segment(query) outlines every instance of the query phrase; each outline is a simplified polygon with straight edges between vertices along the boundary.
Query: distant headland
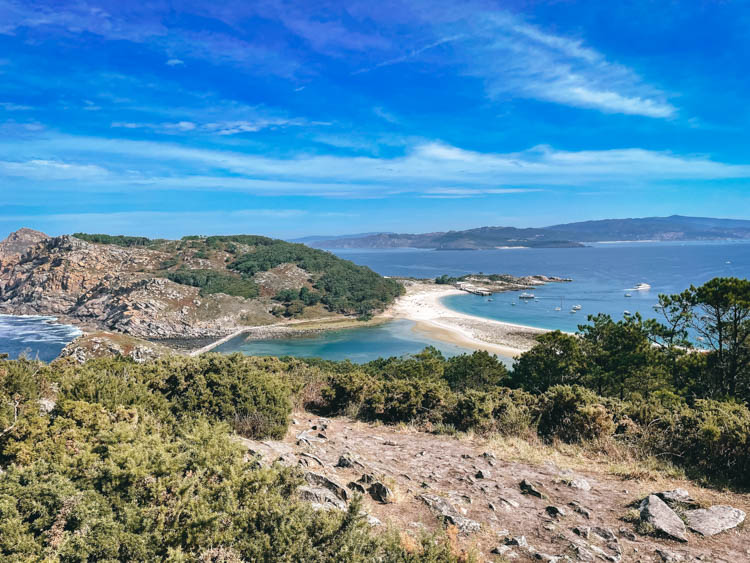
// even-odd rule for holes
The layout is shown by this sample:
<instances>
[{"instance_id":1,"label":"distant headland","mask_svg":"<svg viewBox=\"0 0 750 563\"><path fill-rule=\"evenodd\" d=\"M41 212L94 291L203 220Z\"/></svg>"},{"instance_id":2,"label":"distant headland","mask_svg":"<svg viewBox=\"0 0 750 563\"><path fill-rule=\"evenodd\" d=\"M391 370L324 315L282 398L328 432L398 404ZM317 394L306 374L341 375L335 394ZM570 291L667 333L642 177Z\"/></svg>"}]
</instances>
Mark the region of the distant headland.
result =
<instances>
[{"instance_id":1,"label":"distant headland","mask_svg":"<svg viewBox=\"0 0 750 563\"><path fill-rule=\"evenodd\" d=\"M330 249L360 248L364 249L417 248L445 250L481 250L503 248L567 248L584 247L586 243L636 241L642 242L665 241L750 240L750 220L690 217L674 215L667 217L657 217L599 220L555 225L538 228L526 228L489 226L460 231L437 232L420 234L374 233L332 237L308 237L298 240L314 247Z\"/></svg>"}]
</instances>

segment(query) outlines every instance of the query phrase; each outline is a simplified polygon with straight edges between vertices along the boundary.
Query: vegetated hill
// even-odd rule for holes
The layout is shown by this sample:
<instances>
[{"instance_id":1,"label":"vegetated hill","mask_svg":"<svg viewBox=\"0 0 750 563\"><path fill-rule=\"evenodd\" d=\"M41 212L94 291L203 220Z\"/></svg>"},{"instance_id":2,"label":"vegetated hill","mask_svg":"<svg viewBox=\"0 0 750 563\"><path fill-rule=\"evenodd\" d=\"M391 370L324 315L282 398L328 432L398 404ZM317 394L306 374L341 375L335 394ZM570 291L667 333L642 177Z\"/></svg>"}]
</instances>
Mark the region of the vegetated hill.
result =
<instances>
[{"instance_id":1,"label":"vegetated hill","mask_svg":"<svg viewBox=\"0 0 750 563\"><path fill-rule=\"evenodd\" d=\"M192 236L177 240L79 233L57 237L26 234L13 234L0 245L0 312L15 314L35 314L56 315L66 320L144 338L207 338L228 334L243 326L269 324L290 317L312 318L335 315L365 316L388 305L403 289L397 282L384 278L372 271L323 251L266 237L247 235L202 237ZM19 238L28 239L19 251Z\"/></svg>"},{"instance_id":2,"label":"vegetated hill","mask_svg":"<svg viewBox=\"0 0 750 563\"><path fill-rule=\"evenodd\" d=\"M445 249L490 249L500 247L530 247L535 248L578 247L587 242L606 241L638 241L651 240L674 241L703 240L739 240L750 239L750 221L742 220L686 217L676 216L627 219L612 219L563 224L540 228L484 227L461 231L440 232L421 234L383 234L312 241L310 245L322 248L397 248L404 247Z\"/></svg>"}]
</instances>

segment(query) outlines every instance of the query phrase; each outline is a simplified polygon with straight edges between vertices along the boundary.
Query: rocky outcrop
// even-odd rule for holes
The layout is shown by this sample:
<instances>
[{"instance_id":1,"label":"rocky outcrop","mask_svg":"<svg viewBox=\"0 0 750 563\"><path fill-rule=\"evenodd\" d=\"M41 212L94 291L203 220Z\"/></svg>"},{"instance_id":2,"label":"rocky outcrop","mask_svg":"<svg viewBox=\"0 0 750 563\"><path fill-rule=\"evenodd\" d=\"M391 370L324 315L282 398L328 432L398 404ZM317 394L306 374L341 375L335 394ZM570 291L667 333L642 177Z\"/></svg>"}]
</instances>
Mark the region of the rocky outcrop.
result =
<instances>
[{"instance_id":1,"label":"rocky outcrop","mask_svg":"<svg viewBox=\"0 0 750 563\"><path fill-rule=\"evenodd\" d=\"M640 516L642 521L652 526L659 533L667 537L683 542L687 542L687 533L685 525L678 515L662 500L657 495L650 495L640 504Z\"/></svg>"},{"instance_id":2,"label":"rocky outcrop","mask_svg":"<svg viewBox=\"0 0 750 563\"><path fill-rule=\"evenodd\" d=\"M163 277L162 265L173 256L164 250L140 247L123 247L112 244L93 244L68 235L53 238L34 231L22 230L11 235L0 244L0 313L56 315L60 320L102 330L112 331L147 339L193 339L216 338L231 334L250 323L260 325L277 322L269 312L270 302L262 299L251 300L219 293L201 296L199 288L175 283ZM214 267L208 260L195 259L195 267ZM228 256L218 258L216 268L221 268Z\"/></svg>"},{"instance_id":3,"label":"rocky outcrop","mask_svg":"<svg viewBox=\"0 0 750 563\"><path fill-rule=\"evenodd\" d=\"M371 525L397 530L402 536L411 535L417 543L424 532L431 533L445 527L461 548L479 553L478 561L494 561L492 555L501 555L503 560L568 562L575 561L622 563L633 561L746 561L747 531L740 527L705 541L681 528L688 541L680 543L656 531L661 519L648 526L636 516L625 519L629 507L639 506L642 501L631 491L648 490L649 481L626 481L595 468L563 469L551 461L518 462L509 460L506 451L479 437L461 439L391 426L368 424L341 417L323 418L298 411L284 440L242 441L262 464L281 463L299 468L306 480L298 494L318 509L345 509L356 495L360 497L363 514ZM653 493L645 499L643 518L661 517L657 507L664 509L677 527L689 513L694 497L685 489L673 489ZM697 491L694 496L704 503L717 498L747 510L745 495L706 490ZM547 496L549 500L521 492L521 482L528 493L533 489ZM587 482L591 487L571 487L570 481ZM339 491L345 483L347 498Z\"/></svg>"},{"instance_id":4,"label":"rocky outcrop","mask_svg":"<svg viewBox=\"0 0 750 563\"><path fill-rule=\"evenodd\" d=\"M481 524L464 516L447 500L437 495L429 494L421 494L420 498L431 510L448 524L455 526L460 533L467 534L477 532L481 529Z\"/></svg>"},{"instance_id":5,"label":"rocky outcrop","mask_svg":"<svg viewBox=\"0 0 750 563\"><path fill-rule=\"evenodd\" d=\"M706 509L699 509L686 511L685 515L688 527L693 531L704 536L712 536L733 528L735 528L744 522L746 515L744 511L725 505L716 505Z\"/></svg>"},{"instance_id":6,"label":"rocky outcrop","mask_svg":"<svg viewBox=\"0 0 750 563\"><path fill-rule=\"evenodd\" d=\"M0 266L6 260L21 256L38 243L51 237L44 233L32 229L22 228L10 234L7 238L0 242Z\"/></svg>"},{"instance_id":7,"label":"rocky outcrop","mask_svg":"<svg viewBox=\"0 0 750 563\"><path fill-rule=\"evenodd\" d=\"M91 359L106 357L118 356L131 358L139 363L155 359L173 353L173 351L165 346L126 335L109 332L97 332L95 333L82 335L66 345L59 356L60 359L69 358L79 363L83 363Z\"/></svg>"}]
</instances>

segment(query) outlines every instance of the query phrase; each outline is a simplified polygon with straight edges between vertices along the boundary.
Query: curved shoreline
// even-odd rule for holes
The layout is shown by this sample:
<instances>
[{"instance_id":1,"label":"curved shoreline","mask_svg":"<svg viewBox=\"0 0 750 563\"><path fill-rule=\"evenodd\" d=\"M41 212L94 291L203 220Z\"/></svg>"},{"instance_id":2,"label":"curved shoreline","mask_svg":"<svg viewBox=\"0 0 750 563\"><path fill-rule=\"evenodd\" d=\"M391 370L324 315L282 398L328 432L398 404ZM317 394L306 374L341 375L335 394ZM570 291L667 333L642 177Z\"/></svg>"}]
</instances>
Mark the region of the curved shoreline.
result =
<instances>
[{"instance_id":1,"label":"curved shoreline","mask_svg":"<svg viewBox=\"0 0 750 563\"><path fill-rule=\"evenodd\" d=\"M415 322L415 329L429 335L434 339L475 350L481 350L508 357L516 357L534 346L536 336L550 331L548 330L480 317L452 310L442 303L443 297L465 293L455 288L411 281L406 286L407 293L380 316L386 318L402 318Z\"/></svg>"}]
</instances>

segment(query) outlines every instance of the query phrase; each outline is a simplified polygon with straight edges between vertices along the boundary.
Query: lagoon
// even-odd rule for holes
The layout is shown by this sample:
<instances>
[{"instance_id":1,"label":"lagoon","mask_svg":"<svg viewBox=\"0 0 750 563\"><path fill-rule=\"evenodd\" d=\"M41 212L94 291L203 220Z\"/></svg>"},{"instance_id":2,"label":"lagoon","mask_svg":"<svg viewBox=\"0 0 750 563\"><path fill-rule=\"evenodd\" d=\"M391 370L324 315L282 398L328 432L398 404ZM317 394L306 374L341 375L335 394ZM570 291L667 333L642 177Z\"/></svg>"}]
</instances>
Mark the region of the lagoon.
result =
<instances>
[{"instance_id":1,"label":"lagoon","mask_svg":"<svg viewBox=\"0 0 750 563\"><path fill-rule=\"evenodd\" d=\"M358 328L325 331L306 336L260 340L248 340L243 336L239 336L217 347L214 351L225 353L241 352L248 355L271 356L319 357L329 360L350 360L356 363L365 363L382 357L399 356L416 353L428 346L435 346L447 357L467 352L465 348L434 340L414 330L414 323L407 320L395 320L383 324Z\"/></svg>"}]
</instances>

